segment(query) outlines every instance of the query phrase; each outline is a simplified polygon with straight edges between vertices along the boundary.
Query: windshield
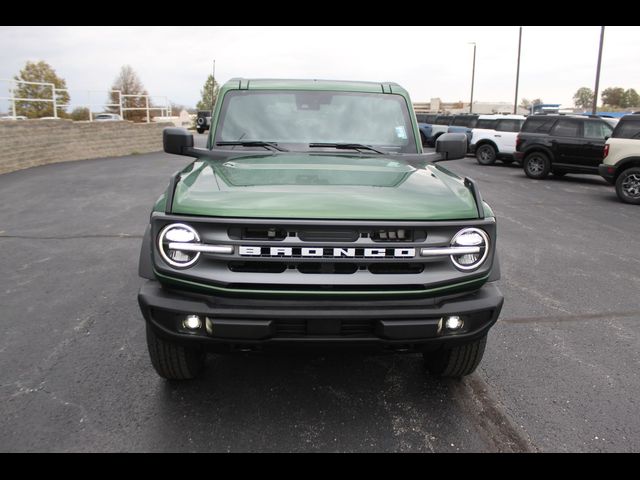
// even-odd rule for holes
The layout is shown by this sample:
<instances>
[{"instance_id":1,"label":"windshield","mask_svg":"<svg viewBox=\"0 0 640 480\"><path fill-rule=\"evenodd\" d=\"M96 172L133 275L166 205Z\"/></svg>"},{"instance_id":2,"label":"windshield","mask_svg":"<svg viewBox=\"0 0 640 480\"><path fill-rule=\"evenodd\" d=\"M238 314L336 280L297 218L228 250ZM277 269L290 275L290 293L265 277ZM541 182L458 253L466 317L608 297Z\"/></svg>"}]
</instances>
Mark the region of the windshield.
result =
<instances>
[{"instance_id":1,"label":"windshield","mask_svg":"<svg viewBox=\"0 0 640 480\"><path fill-rule=\"evenodd\" d=\"M229 91L225 96L216 130L215 142L272 142L291 150L311 150L308 144L359 144L371 146L387 152L408 153L418 153L407 104L402 96L391 94L321 91Z\"/></svg>"}]
</instances>

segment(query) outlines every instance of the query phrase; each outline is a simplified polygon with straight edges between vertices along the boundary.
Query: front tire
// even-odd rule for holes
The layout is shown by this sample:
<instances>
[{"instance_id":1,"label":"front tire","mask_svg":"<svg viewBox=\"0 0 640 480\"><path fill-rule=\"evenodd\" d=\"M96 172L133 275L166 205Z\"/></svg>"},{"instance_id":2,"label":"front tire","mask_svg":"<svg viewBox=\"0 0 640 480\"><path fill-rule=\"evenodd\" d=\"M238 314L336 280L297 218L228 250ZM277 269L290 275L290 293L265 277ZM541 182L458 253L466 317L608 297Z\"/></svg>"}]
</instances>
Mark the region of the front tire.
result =
<instances>
[{"instance_id":1,"label":"front tire","mask_svg":"<svg viewBox=\"0 0 640 480\"><path fill-rule=\"evenodd\" d=\"M482 359L487 341L486 335L481 338L472 342L436 352L423 354L426 366L431 374L441 377L459 378L473 373Z\"/></svg>"},{"instance_id":2,"label":"front tire","mask_svg":"<svg viewBox=\"0 0 640 480\"><path fill-rule=\"evenodd\" d=\"M496 160L496 150L492 145L488 144L484 144L477 148L476 152L476 156L477 160L480 165L493 165Z\"/></svg>"},{"instance_id":3,"label":"front tire","mask_svg":"<svg viewBox=\"0 0 640 480\"><path fill-rule=\"evenodd\" d=\"M147 345L152 365L158 374L162 377L169 380L182 380L193 379L203 370L206 356L204 351L197 347L187 347L158 336L147 323L146 330Z\"/></svg>"},{"instance_id":4,"label":"front tire","mask_svg":"<svg viewBox=\"0 0 640 480\"><path fill-rule=\"evenodd\" d=\"M621 201L636 205L640 205L640 167L632 167L634 168L629 168L620 173L615 183L616 192Z\"/></svg>"},{"instance_id":5,"label":"front tire","mask_svg":"<svg viewBox=\"0 0 640 480\"><path fill-rule=\"evenodd\" d=\"M533 152L526 156L523 163L523 167L526 174L529 178L540 180L547 177L551 168L551 163L547 155L541 152Z\"/></svg>"}]
</instances>

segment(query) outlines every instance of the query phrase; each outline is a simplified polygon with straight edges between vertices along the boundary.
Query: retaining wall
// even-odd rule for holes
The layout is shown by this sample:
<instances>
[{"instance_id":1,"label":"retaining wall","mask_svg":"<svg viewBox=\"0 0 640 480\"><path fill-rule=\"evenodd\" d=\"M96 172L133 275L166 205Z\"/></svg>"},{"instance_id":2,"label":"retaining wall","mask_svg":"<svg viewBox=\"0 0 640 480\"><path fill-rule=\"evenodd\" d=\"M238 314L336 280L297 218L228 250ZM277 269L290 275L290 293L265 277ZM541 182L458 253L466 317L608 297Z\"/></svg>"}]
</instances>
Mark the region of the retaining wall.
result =
<instances>
[{"instance_id":1,"label":"retaining wall","mask_svg":"<svg viewBox=\"0 0 640 480\"><path fill-rule=\"evenodd\" d=\"M165 127L174 125L167 123L138 124L126 121L114 122L77 122L62 120L36 120L0 121L0 174L45 164L106 157L113 157L162 151L162 131Z\"/></svg>"}]
</instances>

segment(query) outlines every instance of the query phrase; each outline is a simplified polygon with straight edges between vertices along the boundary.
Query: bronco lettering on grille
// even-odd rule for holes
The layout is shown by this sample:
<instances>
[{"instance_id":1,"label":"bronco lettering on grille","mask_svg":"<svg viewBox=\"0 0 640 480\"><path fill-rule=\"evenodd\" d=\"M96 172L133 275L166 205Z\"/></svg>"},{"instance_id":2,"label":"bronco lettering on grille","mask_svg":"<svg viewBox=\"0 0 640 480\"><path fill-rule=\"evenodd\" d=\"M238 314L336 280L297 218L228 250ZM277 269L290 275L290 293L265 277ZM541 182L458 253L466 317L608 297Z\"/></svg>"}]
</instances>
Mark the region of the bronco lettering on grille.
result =
<instances>
[{"instance_id":1,"label":"bronco lettering on grille","mask_svg":"<svg viewBox=\"0 0 640 480\"><path fill-rule=\"evenodd\" d=\"M415 248L334 248L312 247L271 247L249 246L239 246L239 255L244 256L260 256L283 257L332 257L339 258L343 257L350 258L360 257L371 258L381 258L390 257L411 258L415 256Z\"/></svg>"}]
</instances>

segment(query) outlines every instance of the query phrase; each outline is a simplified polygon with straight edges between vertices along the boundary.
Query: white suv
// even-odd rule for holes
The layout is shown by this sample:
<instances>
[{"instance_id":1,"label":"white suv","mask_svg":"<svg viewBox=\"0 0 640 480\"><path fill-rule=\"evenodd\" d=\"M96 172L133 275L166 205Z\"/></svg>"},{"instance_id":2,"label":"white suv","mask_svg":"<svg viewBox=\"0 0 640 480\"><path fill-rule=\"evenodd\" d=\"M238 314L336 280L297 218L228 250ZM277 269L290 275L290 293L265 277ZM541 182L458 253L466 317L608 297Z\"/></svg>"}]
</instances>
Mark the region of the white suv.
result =
<instances>
[{"instance_id":1,"label":"white suv","mask_svg":"<svg viewBox=\"0 0 640 480\"><path fill-rule=\"evenodd\" d=\"M482 165L493 165L498 158L505 163L511 163L514 161L513 154L516 149L516 143L517 135L524 123L525 117L521 115L481 115L472 131L472 137L470 143L470 152L475 153L478 163Z\"/></svg>"},{"instance_id":2,"label":"white suv","mask_svg":"<svg viewBox=\"0 0 640 480\"><path fill-rule=\"evenodd\" d=\"M623 202L640 205L640 114L633 114L622 117L609 139L605 142L603 163L599 167L600 175L615 186L617 195Z\"/></svg>"}]
</instances>

